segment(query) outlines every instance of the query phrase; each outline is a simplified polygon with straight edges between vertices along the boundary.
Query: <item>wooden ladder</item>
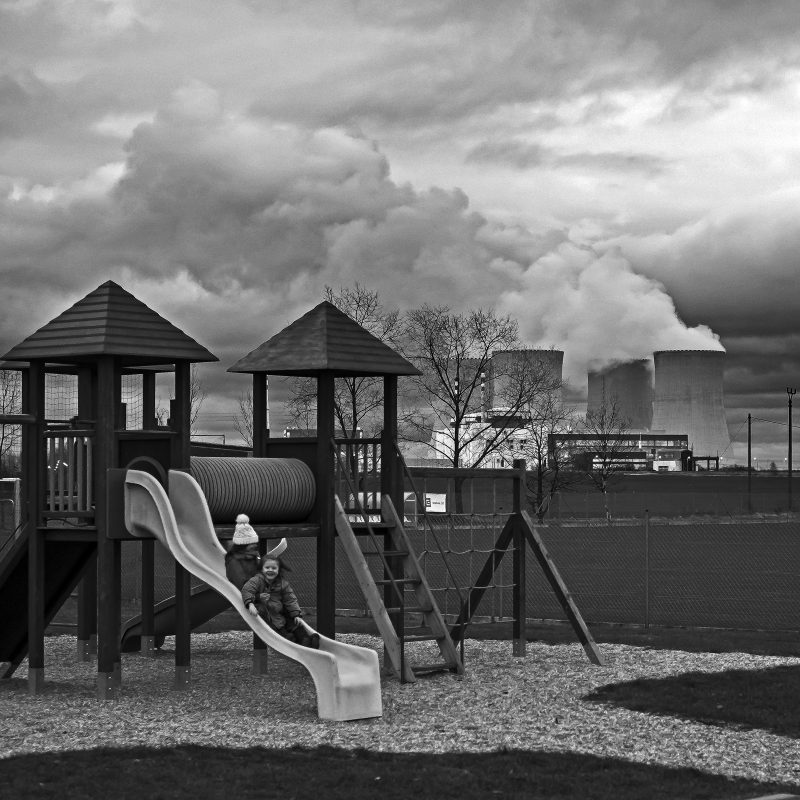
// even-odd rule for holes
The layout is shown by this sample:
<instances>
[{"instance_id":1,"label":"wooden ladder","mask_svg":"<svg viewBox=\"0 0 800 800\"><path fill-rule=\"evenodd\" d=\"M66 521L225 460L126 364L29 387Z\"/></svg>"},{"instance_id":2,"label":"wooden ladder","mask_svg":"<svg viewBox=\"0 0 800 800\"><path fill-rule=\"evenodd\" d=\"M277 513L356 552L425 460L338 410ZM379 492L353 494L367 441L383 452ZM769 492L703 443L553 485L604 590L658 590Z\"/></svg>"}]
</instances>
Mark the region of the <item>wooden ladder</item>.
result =
<instances>
[{"instance_id":1,"label":"wooden ladder","mask_svg":"<svg viewBox=\"0 0 800 800\"><path fill-rule=\"evenodd\" d=\"M340 500L336 497L336 529L384 643L385 658L394 673L404 682L414 682L419 674L448 670L463 675L463 663L456 646L450 636L444 619L436 603L403 524L389 496L384 494L381 499L381 523L351 522ZM442 660L433 663L409 665L405 656L405 642L436 641ZM390 568L385 570L386 578L375 579L366 559L372 556L379 556L387 566L387 557L400 564L395 574ZM361 549L355 529L366 532L373 544L373 551ZM405 623L405 614L421 614L424 624L407 629ZM374 531L376 527L388 535L387 549L382 549ZM401 639L390 615L400 618ZM414 594L413 604L406 604L405 598L408 591ZM383 596L391 596L393 605L387 608ZM382 594L380 587L391 587L393 591ZM422 630L426 631L422 633L409 633Z\"/></svg>"}]
</instances>

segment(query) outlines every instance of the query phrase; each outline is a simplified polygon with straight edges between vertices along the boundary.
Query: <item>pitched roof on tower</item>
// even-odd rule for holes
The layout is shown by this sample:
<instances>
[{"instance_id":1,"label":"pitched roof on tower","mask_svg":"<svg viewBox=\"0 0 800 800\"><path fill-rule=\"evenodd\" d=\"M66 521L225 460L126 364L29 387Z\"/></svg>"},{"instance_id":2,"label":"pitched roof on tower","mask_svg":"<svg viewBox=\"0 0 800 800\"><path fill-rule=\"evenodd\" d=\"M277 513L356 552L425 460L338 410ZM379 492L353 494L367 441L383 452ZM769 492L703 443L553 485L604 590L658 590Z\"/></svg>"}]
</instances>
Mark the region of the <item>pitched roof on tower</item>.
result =
<instances>
[{"instance_id":1,"label":"pitched roof on tower","mask_svg":"<svg viewBox=\"0 0 800 800\"><path fill-rule=\"evenodd\" d=\"M114 282L107 281L7 352L2 358L14 361L43 360L61 363L79 363L104 355L117 356L126 365L152 365L184 360L192 362L206 362L219 360L213 354Z\"/></svg>"},{"instance_id":2,"label":"pitched roof on tower","mask_svg":"<svg viewBox=\"0 0 800 800\"><path fill-rule=\"evenodd\" d=\"M345 376L416 375L420 372L408 361L327 300L315 307L235 363L227 371L250 373L263 372L275 375L316 375L324 371Z\"/></svg>"}]
</instances>

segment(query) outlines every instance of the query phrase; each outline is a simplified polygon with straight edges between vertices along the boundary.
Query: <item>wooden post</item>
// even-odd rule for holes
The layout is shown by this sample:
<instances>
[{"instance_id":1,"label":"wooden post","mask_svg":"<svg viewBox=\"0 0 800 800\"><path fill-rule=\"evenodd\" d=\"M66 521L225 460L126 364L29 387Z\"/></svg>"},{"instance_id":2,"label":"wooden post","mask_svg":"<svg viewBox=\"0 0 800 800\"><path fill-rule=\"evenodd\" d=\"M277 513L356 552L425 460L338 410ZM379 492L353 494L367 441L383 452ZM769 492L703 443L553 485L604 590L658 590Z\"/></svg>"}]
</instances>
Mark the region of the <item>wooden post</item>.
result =
<instances>
[{"instance_id":1,"label":"wooden post","mask_svg":"<svg viewBox=\"0 0 800 800\"><path fill-rule=\"evenodd\" d=\"M35 423L23 426L23 452L26 456L24 466L26 497L25 503L28 514L28 629L29 693L36 694L42 690L44 682L44 663L45 569L44 536L39 530L42 520L42 509L44 498L43 472L44 466L44 405L45 375L43 362L31 361L27 379L23 385L23 413L32 414L36 419Z\"/></svg>"},{"instance_id":2,"label":"wooden post","mask_svg":"<svg viewBox=\"0 0 800 800\"><path fill-rule=\"evenodd\" d=\"M83 578L78 587L78 611L76 648L78 661L88 661L97 654L97 567L98 561L96 553L89 561ZM82 365L78 370L78 413L79 427L83 427L80 421L94 420L95 408L94 400L95 386L92 367Z\"/></svg>"},{"instance_id":3,"label":"wooden post","mask_svg":"<svg viewBox=\"0 0 800 800\"><path fill-rule=\"evenodd\" d=\"M267 674L268 668L268 652L266 644L254 631L252 635L253 644L252 675L262 675ZM259 539L258 547L260 556L263 558L267 550L267 542L263 539Z\"/></svg>"},{"instance_id":4,"label":"wooden post","mask_svg":"<svg viewBox=\"0 0 800 800\"><path fill-rule=\"evenodd\" d=\"M317 541L317 630L326 637L335 638L335 519L334 496L334 465L331 444L334 434L334 376L329 372L321 372L318 376L317 421L317 495L316 502L320 531Z\"/></svg>"},{"instance_id":5,"label":"wooden post","mask_svg":"<svg viewBox=\"0 0 800 800\"><path fill-rule=\"evenodd\" d=\"M174 688L181 689L188 687L191 680L191 646L190 642L191 628L190 612L191 590L190 573L176 561L175 566L175 677Z\"/></svg>"},{"instance_id":6,"label":"wooden post","mask_svg":"<svg viewBox=\"0 0 800 800\"><path fill-rule=\"evenodd\" d=\"M141 626L140 651L144 656L155 657L155 615L154 611L155 601L155 539L143 539L141 545Z\"/></svg>"},{"instance_id":7,"label":"wooden post","mask_svg":"<svg viewBox=\"0 0 800 800\"><path fill-rule=\"evenodd\" d=\"M94 473L98 554L98 672L97 695L100 700L116 699L119 675L120 651L119 571L119 557L120 541L107 538L108 517L107 478L108 469L116 466L117 454L115 423L119 398L117 369L113 357L103 356L98 359L98 368Z\"/></svg>"},{"instance_id":8,"label":"wooden post","mask_svg":"<svg viewBox=\"0 0 800 800\"><path fill-rule=\"evenodd\" d=\"M514 550L512 571L513 575L513 630L512 634L513 642L513 657L525 657L526 649L525 626L527 609L526 596L526 543L520 522L526 473L526 460L514 460L513 465L517 472L513 480L513 508L514 520L513 543Z\"/></svg>"},{"instance_id":9,"label":"wooden post","mask_svg":"<svg viewBox=\"0 0 800 800\"><path fill-rule=\"evenodd\" d=\"M381 440L381 492L390 496L396 509L403 510L403 485L394 444L397 438L397 375L385 375L384 380L384 409L383 430Z\"/></svg>"},{"instance_id":10,"label":"wooden post","mask_svg":"<svg viewBox=\"0 0 800 800\"><path fill-rule=\"evenodd\" d=\"M155 540L143 539L141 545L141 626L140 651L144 656L155 657ZM142 371L142 429L151 431L157 427L156 410L156 373L151 371Z\"/></svg>"},{"instance_id":11,"label":"wooden post","mask_svg":"<svg viewBox=\"0 0 800 800\"><path fill-rule=\"evenodd\" d=\"M191 586L189 573L176 562L175 577L175 688L187 687L191 679L191 623L190 616ZM173 445L172 461L173 469L182 469L188 471L190 466L191 405L190 390L190 363L186 361L175 362L175 398L172 411L172 426L176 433Z\"/></svg>"},{"instance_id":12,"label":"wooden post","mask_svg":"<svg viewBox=\"0 0 800 800\"><path fill-rule=\"evenodd\" d=\"M97 646L97 555L95 554L89 559L86 570L78 588L77 651L77 661L87 662L96 654Z\"/></svg>"},{"instance_id":13,"label":"wooden post","mask_svg":"<svg viewBox=\"0 0 800 800\"><path fill-rule=\"evenodd\" d=\"M381 435L381 494L390 496L396 509L400 510L401 520L404 507L402 479L395 447L397 432L397 375L384 375L384 406L383 429ZM389 608L403 605L402 598L398 598L396 588L390 584L386 584L383 591L384 606ZM396 634L402 643L404 637L404 616L402 612L391 612L389 616ZM389 556L386 559L389 568L396 579L404 579L402 558ZM388 529L383 536L383 550L393 550L394 536ZM386 571L383 579L388 579L390 575ZM402 584L398 584L399 592L403 591Z\"/></svg>"},{"instance_id":14,"label":"wooden post","mask_svg":"<svg viewBox=\"0 0 800 800\"><path fill-rule=\"evenodd\" d=\"M175 362L174 382L175 398L171 405L171 426L174 432L171 463L173 469L189 470L190 464L191 418L191 400L190 395L191 367L190 362L184 361Z\"/></svg>"},{"instance_id":15,"label":"wooden post","mask_svg":"<svg viewBox=\"0 0 800 800\"><path fill-rule=\"evenodd\" d=\"M252 374L252 405L253 417L252 421L253 437L253 457L266 457L267 453L269 433L267 420L268 386L266 373L258 372ZM260 637L253 633L253 654L252 671L254 675L266 674L268 665L268 653L267 646ZM258 543L262 557L266 551L266 542L262 540Z\"/></svg>"},{"instance_id":16,"label":"wooden post","mask_svg":"<svg viewBox=\"0 0 800 800\"><path fill-rule=\"evenodd\" d=\"M144 371L142 375L142 428L145 430L151 430L155 429L157 425L156 416L156 373L149 371Z\"/></svg>"},{"instance_id":17,"label":"wooden post","mask_svg":"<svg viewBox=\"0 0 800 800\"><path fill-rule=\"evenodd\" d=\"M267 441L269 434L267 418L267 373L259 372L252 375L252 404L253 418L252 422L253 430L253 457L265 457L267 453Z\"/></svg>"}]
</instances>

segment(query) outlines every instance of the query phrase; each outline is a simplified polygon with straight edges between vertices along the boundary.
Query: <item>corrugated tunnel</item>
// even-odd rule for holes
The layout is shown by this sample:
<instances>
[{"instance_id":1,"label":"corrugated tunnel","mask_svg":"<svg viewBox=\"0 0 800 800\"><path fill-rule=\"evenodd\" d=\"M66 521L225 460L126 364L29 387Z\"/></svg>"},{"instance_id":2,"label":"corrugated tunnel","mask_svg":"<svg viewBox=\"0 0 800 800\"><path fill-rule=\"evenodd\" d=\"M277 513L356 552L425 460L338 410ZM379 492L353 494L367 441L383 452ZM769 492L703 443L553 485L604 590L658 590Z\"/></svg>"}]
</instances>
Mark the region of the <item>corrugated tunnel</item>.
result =
<instances>
[{"instance_id":1,"label":"corrugated tunnel","mask_svg":"<svg viewBox=\"0 0 800 800\"><path fill-rule=\"evenodd\" d=\"M192 477L198 482L207 500L213 522L233 524L237 514L244 513L248 515L252 524L284 523L301 521L307 518L315 504L315 476L305 463L296 459L218 457L192 457L190 464Z\"/></svg>"}]
</instances>

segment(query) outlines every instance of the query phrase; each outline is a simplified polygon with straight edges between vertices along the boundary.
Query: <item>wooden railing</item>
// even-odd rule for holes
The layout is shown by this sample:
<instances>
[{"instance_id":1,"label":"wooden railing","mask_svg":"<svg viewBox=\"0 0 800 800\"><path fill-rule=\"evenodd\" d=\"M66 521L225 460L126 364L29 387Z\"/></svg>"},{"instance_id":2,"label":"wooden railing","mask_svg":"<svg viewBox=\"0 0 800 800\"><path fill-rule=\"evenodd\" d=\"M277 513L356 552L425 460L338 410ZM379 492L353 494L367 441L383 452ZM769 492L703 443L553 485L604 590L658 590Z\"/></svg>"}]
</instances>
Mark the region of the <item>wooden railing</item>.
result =
<instances>
[{"instance_id":1,"label":"wooden railing","mask_svg":"<svg viewBox=\"0 0 800 800\"><path fill-rule=\"evenodd\" d=\"M93 459L94 431L61 428L45 432L46 452L45 515L50 517L65 516L89 516L93 514L94 498L92 474L93 470Z\"/></svg>"}]
</instances>

